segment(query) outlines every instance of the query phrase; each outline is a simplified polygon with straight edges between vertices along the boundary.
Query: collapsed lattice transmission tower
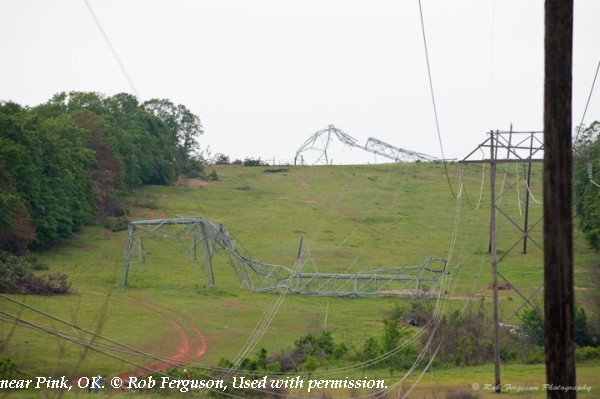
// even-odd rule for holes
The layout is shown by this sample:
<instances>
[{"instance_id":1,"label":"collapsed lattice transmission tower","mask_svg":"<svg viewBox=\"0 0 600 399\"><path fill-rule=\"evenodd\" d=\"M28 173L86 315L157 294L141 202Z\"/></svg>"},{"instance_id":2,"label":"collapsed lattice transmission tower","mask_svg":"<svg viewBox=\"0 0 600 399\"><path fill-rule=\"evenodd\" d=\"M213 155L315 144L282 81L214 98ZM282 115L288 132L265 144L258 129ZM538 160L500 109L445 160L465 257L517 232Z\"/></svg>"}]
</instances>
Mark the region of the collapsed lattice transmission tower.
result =
<instances>
[{"instance_id":1,"label":"collapsed lattice transmission tower","mask_svg":"<svg viewBox=\"0 0 600 399\"><path fill-rule=\"evenodd\" d=\"M369 138L364 146L357 144L358 140L331 124L326 128L318 131L305 141L296 152L294 164L304 164L304 158L303 153L310 151L316 151L318 156L312 165L329 165L331 161L328 151L332 142L336 139L344 145L350 148L355 148L391 159L395 162L411 162L422 161L424 162L437 160L437 158L421 153L400 148L394 146L372 137Z\"/></svg>"},{"instance_id":2,"label":"collapsed lattice transmission tower","mask_svg":"<svg viewBox=\"0 0 600 399\"><path fill-rule=\"evenodd\" d=\"M386 157L395 161L396 162L405 162L428 161L434 161L436 158L425 154L400 148L393 146L370 136L365 146L365 150Z\"/></svg>"},{"instance_id":3,"label":"collapsed lattice transmission tower","mask_svg":"<svg viewBox=\"0 0 600 399\"><path fill-rule=\"evenodd\" d=\"M249 252L237 238L228 232L223 226L199 217L180 218L134 221L129 224L122 276L120 286L125 287L129 281L132 265L140 266L145 261L144 240L151 239L161 239L188 240L187 250L191 260L198 264L206 275L209 287L215 285L212 263L213 255L219 251L225 251L230 263L240 281L240 286L256 292L277 291L286 291L303 295L360 297L377 296L434 297L439 295L446 272L447 261L435 258L429 258L420 266L397 266L372 268L355 273L336 274L332 273L307 272L303 271L307 258L302 239L297 262L293 268L265 263L252 258ZM198 245L202 248L203 255L198 262L197 255Z\"/></svg>"}]
</instances>

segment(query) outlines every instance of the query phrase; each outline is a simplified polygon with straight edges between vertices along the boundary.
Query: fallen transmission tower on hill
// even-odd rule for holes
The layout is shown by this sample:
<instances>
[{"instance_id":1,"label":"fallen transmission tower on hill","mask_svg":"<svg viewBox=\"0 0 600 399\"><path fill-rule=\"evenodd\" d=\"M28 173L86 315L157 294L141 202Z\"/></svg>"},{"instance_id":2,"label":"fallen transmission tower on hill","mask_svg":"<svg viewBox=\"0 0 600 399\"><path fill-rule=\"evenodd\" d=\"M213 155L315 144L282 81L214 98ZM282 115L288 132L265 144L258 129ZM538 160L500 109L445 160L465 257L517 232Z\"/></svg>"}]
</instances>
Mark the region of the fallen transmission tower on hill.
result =
<instances>
[{"instance_id":1,"label":"fallen transmission tower on hill","mask_svg":"<svg viewBox=\"0 0 600 399\"><path fill-rule=\"evenodd\" d=\"M304 164L304 158L303 153L309 151L316 151L318 156L312 165L330 165L330 159L328 153L331 142L336 139L344 145L351 148L355 148L388 158L396 162L426 162L438 160L437 158L425 154L396 147L374 137L370 137L364 146L358 145L358 140L331 124L326 128L318 131L305 141L296 152L294 164Z\"/></svg>"},{"instance_id":2,"label":"fallen transmission tower on hill","mask_svg":"<svg viewBox=\"0 0 600 399\"><path fill-rule=\"evenodd\" d=\"M324 273L303 271L307 258L303 249L303 239L301 241L298 259L293 269L285 266L270 264L253 259L240 240L228 232L223 226L199 217L147 220L129 222L123 269L120 285L124 288L128 282L132 264L140 265L145 261L144 239L189 239L188 253L191 260L198 264L206 275L209 287L215 285L212 261L214 254L219 251L224 251L240 282L240 286L256 292L279 291L287 291L302 295L357 297L388 296L397 296L421 298L438 296L442 286L442 278L448 274L446 270L447 260L429 258L420 266L394 266L367 269L356 273ZM202 247L203 257L198 262L197 251L198 246Z\"/></svg>"}]
</instances>

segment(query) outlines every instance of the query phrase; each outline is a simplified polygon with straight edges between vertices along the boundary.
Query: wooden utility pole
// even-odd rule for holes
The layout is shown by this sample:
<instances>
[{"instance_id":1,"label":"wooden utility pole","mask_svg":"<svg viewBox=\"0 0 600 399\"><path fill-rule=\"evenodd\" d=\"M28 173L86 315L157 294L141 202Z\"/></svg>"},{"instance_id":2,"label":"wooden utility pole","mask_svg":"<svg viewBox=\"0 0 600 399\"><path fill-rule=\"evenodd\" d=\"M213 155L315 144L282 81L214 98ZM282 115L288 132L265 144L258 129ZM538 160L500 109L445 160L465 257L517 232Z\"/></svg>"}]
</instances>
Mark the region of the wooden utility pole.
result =
<instances>
[{"instance_id":1,"label":"wooden utility pole","mask_svg":"<svg viewBox=\"0 0 600 399\"><path fill-rule=\"evenodd\" d=\"M547 392L547 398L576 398L576 391L564 388L574 388L576 384L573 317L574 301L573 262L572 169L572 140L571 136L572 122L572 48L573 26L573 0L545 0L545 72L544 95L544 144L545 148L544 169L544 300L545 326L546 380L550 387Z\"/></svg>"},{"instance_id":2,"label":"wooden utility pole","mask_svg":"<svg viewBox=\"0 0 600 399\"><path fill-rule=\"evenodd\" d=\"M497 149L494 140L494 131L490 132L490 164L491 204L490 227L490 250L492 258L492 279L493 301L493 321L494 325L493 331L495 370L495 392L501 393L500 370L500 360L499 323L498 288L498 270L496 230L496 211L497 213L495 186Z\"/></svg>"}]
</instances>

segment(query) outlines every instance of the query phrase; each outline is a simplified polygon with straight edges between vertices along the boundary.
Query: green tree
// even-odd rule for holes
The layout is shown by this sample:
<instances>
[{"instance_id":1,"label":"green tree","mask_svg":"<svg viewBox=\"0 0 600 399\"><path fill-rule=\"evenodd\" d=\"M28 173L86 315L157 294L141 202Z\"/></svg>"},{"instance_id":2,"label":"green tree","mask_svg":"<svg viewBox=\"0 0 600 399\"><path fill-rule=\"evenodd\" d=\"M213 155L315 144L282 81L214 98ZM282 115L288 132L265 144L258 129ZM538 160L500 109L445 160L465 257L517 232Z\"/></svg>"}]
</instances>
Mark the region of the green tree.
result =
<instances>
[{"instance_id":1,"label":"green tree","mask_svg":"<svg viewBox=\"0 0 600 399\"><path fill-rule=\"evenodd\" d=\"M71 236L74 232L78 231L95 211L93 190L89 176L89 168L93 154L84 145L87 139L87 132L76 125L72 119L64 115L53 117L40 116L33 110L9 106L0 112L0 136L3 142L2 149L2 178L6 183L3 196L5 202L9 201L8 209L21 220L20 225L12 224L13 232L22 232L16 235L23 237L23 232L29 219L35 230L35 238L30 241L34 245L45 245Z\"/></svg>"},{"instance_id":2,"label":"green tree","mask_svg":"<svg viewBox=\"0 0 600 399\"><path fill-rule=\"evenodd\" d=\"M374 360L381 355L381 347L379 341L374 336L370 336L365 339L358 355L358 361L362 362L363 368L363 373L372 365Z\"/></svg>"},{"instance_id":3,"label":"green tree","mask_svg":"<svg viewBox=\"0 0 600 399\"><path fill-rule=\"evenodd\" d=\"M164 99L165 109L173 112L173 118L162 118L151 109L141 104L135 96L123 92L110 97L94 92L63 92L55 95L47 102L33 108L27 108L11 102L0 102L0 249L15 253L23 253L28 247L45 246L69 237L76 232L94 215L124 215L125 207L119 197L122 190L144 184L172 184L178 175L177 160L186 158L188 167L198 169L197 160L191 158L202 130L199 118L182 105L167 107L171 103Z\"/></svg>"},{"instance_id":4,"label":"green tree","mask_svg":"<svg viewBox=\"0 0 600 399\"><path fill-rule=\"evenodd\" d=\"M23 194L18 191L16 187L16 183L20 176L21 165L20 160L27 156L26 149L22 146L4 137L0 137L0 249L11 253L22 254L27 248L29 244L35 237L35 229L32 224L30 215L25 203ZM4 120L0 114L0 126ZM0 132L4 130L0 127Z\"/></svg>"},{"instance_id":5,"label":"green tree","mask_svg":"<svg viewBox=\"0 0 600 399\"><path fill-rule=\"evenodd\" d=\"M166 99L152 99L144 103L143 107L152 113L165 123L175 135L178 147L176 158L177 169L180 173L187 174L194 171L197 166L193 161L198 159L199 153L199 144L198 139L204 132L201 122L199 117L191 112L188 108L181 104L177 105Z\"/></svg>"},{"instance_id":6,"label":"green tree","mask_svg":"<svg viewBox=\"0 0 600 399\"><path fill-rule=\"evenodd\" d=\"M410 356L411 348L409 344L400 349L401 340L409 334L408 330L401 326L397 319L384 319L384 332L382 346L383 351L387 356L386 362L391 376L393 372L403 367L407 362L412 363Z\"/></svg>"},{"instance_id":7,"label":"green tree","mask_svg":"<svg viewBox=\"0 0 600 399\"><path fill-rule=\"evenodd\" d=\"M574 339L576 344L581 347L586 346L592 345L593 341L591 336L588 331L588 326L586 313L582 307L575 308L574 321Z\"/></svg>"},{"instance_id":8,"label":"green tree","mask_svg":"<svg viewBox=\"0 0 600 399\"><path fill-rule=\"evenodd\" d=\"M90 174L94 189L96 205L100 216L106 215L111 216L121 216L125 214L125 207L122 200L119 197L119 188L121 181L121 171L120 162L115 156L107 141L101 119L97 114L87 111L83 111L75 117L76 123L81 127L89 131L90 137L87 146L94 154L94 161L90 168Z\"/></svg>"},{"instance_id":9,"label":"green tree","mask_svg":"<svg viewBox=\"0 0 600 399\"><path fill-rule=\"evenodd\" d=\"M536 310L530 309L526 309L520 316L522 331L530 342L537 346L544 346L544 318ZM587 318L585 311L582 307L575 307L574 312L574 339L576 344L581 347L591 345L592 343L592 338L589 333L588 329Z\"/></svg>"},{"instance_id":10,"label":"green tree","mask_svg":"<svg viewBox=\"0 0 600 399\"><path fill-rule=\"evenodd\" d=\"M519 316L521 324L522 332L526 338L529 342L536 346L544 346L544 321L543 316L539 314L537 310L533 309L525 309Z\"/></svg>"},{"instance_id":11,"label":"green tree","mask_svg":"<svg viewBox=\"0 0 600 399\"><path fill-rule=\"evenodd\" d=\"M578 218L579 226L584 234L589 245L596 250L600 250L600 189L590 184L590 180L599 180L596 176L600 176L600 142L599 138L600 128L600 122L596 121L585 128L581 128L579 136L574 146L579 160L585 160L585 162L576 162L574 166L574 198L576 214Z\"/></svg>"},{"instance_id":12,"label":"green tree","mask_svg":"<svg viewBox=\"0 0 600 399\"><path fill-rule=\"evenodd\" d=\"M265 348L261 348L257 354L257 358L256 363L259 368L263 370L266 370L268 362L267 351Z\"/></svg>"}]
</instances>

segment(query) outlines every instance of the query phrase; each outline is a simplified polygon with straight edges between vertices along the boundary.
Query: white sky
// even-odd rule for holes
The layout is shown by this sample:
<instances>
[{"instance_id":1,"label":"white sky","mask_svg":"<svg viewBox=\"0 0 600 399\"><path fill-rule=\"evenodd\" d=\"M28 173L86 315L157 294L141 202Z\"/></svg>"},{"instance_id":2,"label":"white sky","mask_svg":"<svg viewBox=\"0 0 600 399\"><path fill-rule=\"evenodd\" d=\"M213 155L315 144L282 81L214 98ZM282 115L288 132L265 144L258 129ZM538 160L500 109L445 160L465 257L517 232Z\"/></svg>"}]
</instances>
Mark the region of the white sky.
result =
<instances>
[{"instance_id":1,"label":"white sky","mask_svg":"<svg viewBox=\"0 0 600 399\"><path fill-rule=\"evenodd\" d=\"M290 162L305 139L332 123L364 144L370 135L399 147L441 157L431 101L417 0L88 0L134 85L139 99L164 98L183 104L199 115L206 130L200 144L235 159L249 157ZM445 157L461 159L486 139L485 133L491 129L508 130L512 121L515 130L542 130L543 117L543 0L422 0L431 66ZM0 99L33 106L46 101L59 91L97 91L111 96L119 92L134 92L83 0L0 0ZM580 121L600 56L600 2L596 0L575 0L573 125ZM594 93L585 121L600 120L600 94Z\"/></svg>"}]
</instances>

